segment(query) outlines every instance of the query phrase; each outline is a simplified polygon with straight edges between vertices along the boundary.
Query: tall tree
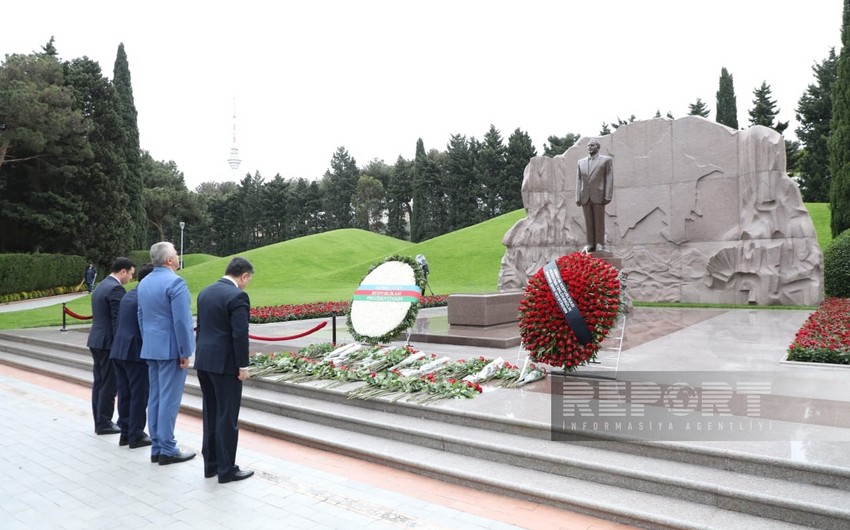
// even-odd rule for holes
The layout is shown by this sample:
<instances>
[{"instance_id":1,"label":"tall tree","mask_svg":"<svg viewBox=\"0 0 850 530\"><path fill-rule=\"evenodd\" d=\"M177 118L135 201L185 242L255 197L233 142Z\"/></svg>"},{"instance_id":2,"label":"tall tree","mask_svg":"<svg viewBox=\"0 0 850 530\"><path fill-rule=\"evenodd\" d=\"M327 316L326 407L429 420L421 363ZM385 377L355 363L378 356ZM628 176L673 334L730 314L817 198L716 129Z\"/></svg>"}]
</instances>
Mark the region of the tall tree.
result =
<instances>
[{"instance_id":1,"label":"tall tree","mask_svg":"<svg viewBox=\"0 0 850 530\"><path fill-rule=\"evenodd\" d=\"M484 136L479 153L475 161L475 168L478 176L484 187L483 200L484 210L488 219L502 214L502 198L500 194L502 190L502 182L505 178L506 160L506 150L499 130L492 124Z\"/></svg>"},{"instance_id":2,"label":"tall tree","mask_svg":"<svg viewBox=\"0 0 850 530\"><path fill-rule=\"evenodd\" d=\"M380 180L367 174L363 174L359 178L353 199L354 209L354 226L361 229L378 233L384 232L385 227L382 220L384 207L385 193L384 187Z\"/></svg>"},{"instance_id":3,"label":"tall tree","mask_svg":"<svg viewBox=\"0 0 850 530\"><path fill-rule=\"evenodd\" d=\"M529 134L517 128L509 138L506 154L505 177L502 183L500 194L502 198L502 213L514 211L523 207L521 191L525 168L533 157L538 156Z\"/></svg>"},{"instance_id":4,"label":"tall tree","mask_svg":"<svg viewBox=\"0 0 850 530\"><path fill-rule=\"evenodd\" d=\"M702 98L697 98L695 102L689 105L689 110L688 115L697 115L706 118L709 116L710 112L705 102L700 99Z\"/></svg>"},{"instance_id":5,"label":"tall tree","mask_svg":"<svg viewBox=\"0 0 850 530\"><path fill-rule=\"evenodd\" d=\"M751 126L760 125L771 128L782 134L789 124L789 122L779 122L775 120L780 110L776 108L776 101L771 98L772 94L770 86L764 81L761 86L754 90L753 108L749 112Z\"/></svg>"},{"instance_id":6,"label":"tall tree","mask_svg":"<svg viewBox=\"0 0 850 530\"><path fill-rule=\"evenodd\" d=\"M387 198L387 235L399 239L405 239L409 238L408 223L411 212L411 201L413 170L413 163L399 156L388 181L386 192Z\"/></svg>"},{"instance_id":7,"label":"tall tree","mask_svg":"<svg viewBox=\"0 0 850 530\"><path fill-rule=\"evenodd\" d=\"M325 173L323 180L325 185L324 194L325 203L323 208L327 214L328 228L331 230L345 228L353 227L353 213L352 200L360 174L355 160L344 147L339 147L332 157L330 170Z\"/></svg>"},{"instance_id":8,"label":"tall tree","mask_svg":"<svg viewBox=\"0 0 850 530\"><path fill-rule=\"evenodd\" d=\"M410 241L417 243L425 239L425 221L428 208L427 209L426 193L428 169L428 161L424 146L423 140L419 138L416 144L415 156L413 169L412 190L412 201L410 221Z\"/></svg>"},{"instance_id":9,"label":"tall tree","mask_svg":"<svg viewBox=\"0 0 850 530\"><path fill-rule=\"evenodd\" d=\"M822 63L812 66L815 79L815 83L810 84L800 99L796 111L796 118L800 125L795 131L797 137L804 146L798 163L800 188L804 202L828 202L830 182L828 147L827 143L830 133L830 122L832 115L832 100L831 91L837 75L838 60L834 48L831 48L828 56Z\"/></svg>"},{"instance_id":10,"label":"tall tree","mask_svg":"<svg viewBox=\"0 0 850 530\"><path fill-rule=\"evenodd\" d=\"M477 178L474 165L475 161L470 150L469 143L464 135L453 134L447 147L446 175L447 199L449 203L447 224L446 229L450 231L459 229L476 223L478 219L478 198L481 193L481 185Z\"/></svg>"},{"instance_id":11,"label":"tall tree","mask_svg":"<svg viewBox=\"0 0 850 530\"><path fill-rule=\"evenodd\" d=\"M831 229L834 238L850 227L850 0L844 0L841 39L842 37L842 50L838 59L836 79L832 87L832 115L828 142L829 154L829 168L832 179L830 189Z\"/></svg>"},{"instance_id":12,"label":"tall tree","mask_svg":"<svg viewBox=\"0 0 850 530\"><path fill-rule=\"evenodd\" d=\"M552 135L547 138L547 143L544 144L544 151L543 156L547 156L552 157L563 154L565 152L580 139L580 134L568 133L563 137L559 137L555 135Z\"/></svg>"},{"instance_id":13,"label":"tall tree","mask_svg":"<svg viewBox=\"0 0 850 530\"><path fill-rule=\"evenodd\" d=\"M87 229L80 232L75 239L79 246L79 251L99 264L110 264L116 256L126 255L134 248L133 241L127 237L128 228L136 227L128 212L128 197L124 184L127 177L127 167L122 146L124 131L119 114L119 102L114 86L103 76L99 64L85 57L71 61L65 65L65 76L67 84L74 90L76 104L92 124L88 137L93 156L89 162L77 166L74 181L87 221Z\"/></svg>"},{"instance_id":14,"label":"tall tree","mask_svg":"<svg viewBox=\"0 0 850 530\"><path fill-rule=\"evenodd\" d=\"M738 128L737 110L736 97L734 87L733 77L724 66L721 70L718 90L716 94L716 122L725 125L734 129Z\"/></svg>"},{"instance_id":15,"label":"tall tree","mask_svg":"<svg viewBox=\"0 0 850 530\"><path fill-rule=\"evenodd\" d=\"M127 173L123 183L124 190L128 198L128 210L131 221L130 230L135 248L147 248L145 213L144 205L141 157L137 116L137 111L135 106L129 65L123 42L120 42L113 70L113 83L117 93L119 104L119 112L123 133L123 151Z\"/></svg>"},{"instance_id":16,"label":"tall tree","mask_svg":"<svg viewBox=\"0 0 850 530\"><path fill-rule=\"evenodd\" d=\"M51 40L43 53L24 55L8 55L0 67L0 177L0 250L8 252L55 252L72 251L76 234L85 229L86 218L83 209L83 199L77 194L74 180L76 169L93 156L87 137L91 124L75 101L74 90L65 84L64 69L57 57Z\"/></svg>"},{"instance_id":17,"label":"tall tree","mask_svg":"<svg viewBox=\"0 0 850 530\"><path fill-rule=\"evenodd\" d=\"M146 150L141 157L143 177L146 183L144 201L147 221L154 232L150 238L158 241L175 240L175 236L179 236L179 222L183 221L193 225L201 219L195 201L186 187L184 177L174 161L156 161ZM220 217L214 220L213 225L221 222L221 228L206 226L206 230L222 230L232 225L238 218L239 213L225 218ZM233 236L219 233L215 237L221 241L229 241ZM200 234L202 230L193 230ZM205 201L205 205L209 206L209 202Z\"/></svg>"}]
</instances>

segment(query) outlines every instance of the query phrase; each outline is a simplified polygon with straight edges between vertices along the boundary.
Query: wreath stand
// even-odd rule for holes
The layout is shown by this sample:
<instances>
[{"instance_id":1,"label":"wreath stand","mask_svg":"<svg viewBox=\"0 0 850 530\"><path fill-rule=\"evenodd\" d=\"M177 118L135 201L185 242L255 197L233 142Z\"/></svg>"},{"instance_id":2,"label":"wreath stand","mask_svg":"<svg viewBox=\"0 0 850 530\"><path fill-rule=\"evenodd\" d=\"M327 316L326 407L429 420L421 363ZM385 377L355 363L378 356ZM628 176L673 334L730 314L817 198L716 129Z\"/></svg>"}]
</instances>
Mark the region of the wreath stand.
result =
<instances>
[{"instance_id":1,"label":"wreath stand","mask_svg":"<svg viewBox=\"0 0 850 530\"><path fill-rule=\"evenodd\" d=\"M604 347L599 350L595 359L588 363L594 366L595 372L583 374L584 376L604 379L617 380L620 359L628 318L626 312L621 312L614 325L609 331L608 335L603 342ZM530 360L530 356L525 348L525 344L521 343L518 348L515 365L520 366L521 357L525 354L519 379L525 377ZM554 375L567 375L567 370L560 369L549 371ZM607 345L610 340L611 346Z\"/></svg>"}]
</instances>

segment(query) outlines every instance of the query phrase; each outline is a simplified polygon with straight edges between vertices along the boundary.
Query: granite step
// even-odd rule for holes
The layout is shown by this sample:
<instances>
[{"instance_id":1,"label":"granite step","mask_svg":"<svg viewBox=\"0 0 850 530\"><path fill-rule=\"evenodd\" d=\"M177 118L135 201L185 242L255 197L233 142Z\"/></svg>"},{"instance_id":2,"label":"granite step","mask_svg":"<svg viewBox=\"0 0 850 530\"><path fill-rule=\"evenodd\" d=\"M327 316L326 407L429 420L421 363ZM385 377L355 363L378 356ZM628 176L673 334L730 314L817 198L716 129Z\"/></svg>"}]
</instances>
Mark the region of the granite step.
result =
<instances>
[{"instance_id":1,"label":"granite step","mask_svg":"<svg viewBox=\"0 0 850 530\"><path fill-rule=\"evenodd\" d=\"M782 462L754 462L751 455L723 454L723 468L709 458L708 466L689 455L686 447L663 447L650 444L552 442L545 427L507 422L424 406L384 400L348 400L346 394L352 385L328 389L326 381L302 384L274 383L272 377L253 380L244 387L241 422L245 428L460 483L496 492L512 481L507 477L538 473L546 476L521 481L500 492L647 527L699 528L754 528L751 524L744 526L701 526L711 517L740 517L767 518L821 528L850 528L850 476L845 469L788 466L783 470ZM91 359L85 348L53 349L52 344L20 343L3 337L0 342L0 361L88 385L91 379ZM451 461L468 460L483 468L508 466L502 479L484 480L441 465L416 467L406 456L424 451L434 451ZM554 482L559 483L552 491L576 491L573 480L585 485L581 488L614 488L612 505L599 506L592 496L570 501L534 488ZM673 502L694 504L687 509L700 517L686 518L666 527L670 507L650 514L645 507ZM200 414L200 390L193 374L187 379L184 410ZM633 505L642 508L636 512L615 499L625 499L624 492L652 496ZM404 445L404 451L378 449L389 443ZM363 442L363 446L344 441L352 437ZM319 438L312 434L316 429L323 433ZM675 452L680 458L667 458ZM747 472L728 471L727 467Z\"/></svg>"}]
</instances>

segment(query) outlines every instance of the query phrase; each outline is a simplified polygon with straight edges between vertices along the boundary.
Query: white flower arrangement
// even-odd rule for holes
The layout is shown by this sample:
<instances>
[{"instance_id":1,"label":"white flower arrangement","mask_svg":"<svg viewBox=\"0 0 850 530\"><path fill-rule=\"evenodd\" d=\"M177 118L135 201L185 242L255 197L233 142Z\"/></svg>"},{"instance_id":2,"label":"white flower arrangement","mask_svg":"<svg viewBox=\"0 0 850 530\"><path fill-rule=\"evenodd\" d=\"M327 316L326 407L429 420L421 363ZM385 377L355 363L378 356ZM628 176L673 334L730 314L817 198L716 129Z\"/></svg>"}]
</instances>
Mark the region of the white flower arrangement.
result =
<instances>
[{"instance_id":1,"label":"white flower arrangement","mask_svg":"<svg viewBox=\"0 0 850 530\"><path fill-rule=\"evenodd\" d=\"M373 344L388 341L414 324L419 305L418 301L424 285L424 276L419 265L411 258L403 256L391 256L371 269L359 286L351 302L347 322L349 329L356 340Z\"/></svg>"}]
</instances>

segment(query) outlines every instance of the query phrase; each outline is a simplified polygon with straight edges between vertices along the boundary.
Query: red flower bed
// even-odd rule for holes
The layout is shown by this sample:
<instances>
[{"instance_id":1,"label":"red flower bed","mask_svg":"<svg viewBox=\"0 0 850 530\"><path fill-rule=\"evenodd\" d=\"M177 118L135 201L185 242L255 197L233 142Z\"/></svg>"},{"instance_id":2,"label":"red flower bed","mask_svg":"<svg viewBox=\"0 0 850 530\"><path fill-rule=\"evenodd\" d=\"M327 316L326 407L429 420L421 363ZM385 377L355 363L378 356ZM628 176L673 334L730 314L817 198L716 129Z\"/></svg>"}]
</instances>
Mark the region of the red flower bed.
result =
<instances>
[{"instance_id":1,"label":"red flower bed","mask_svg":"<svg viewBox=\"0 0 850 530\"><path fill-rule=\"evenodd\" d=\"M593 359L598 351L599 345L615 322L619 308L620 285L617 270L607 262L585 253L574 253L555 260L562 279L585 321L591 335L591 341L582 345L566 320L563 312L558 305L541 269L529 280L524 298L520 304L520 331L523 343L534 360L561 367L569 371Z\"/></svg>"},{"instance_id":2,"label":"red flower bed","mask_svg":"<svg viewBox=\"0 0 850 530\"><path fill-rule=\"evenodd\" d=\"M815 312L811 314L798 332L788 350L788 360L804 362L814 362L840 364L850 364L850 299L844 298L827 298Z\"/></svg>"},{"instance_id":3,"label":"red flower bed","mask_svg":"<svg viewBox=\"0 0 850 530\"><path fill-rule=\"evenodd\" d=\"M348 310L350 301L342 302L322 302L303 304L290 304L274 306L267 306L252 308L250 314L250 322L255 324L328 317L345 315ZM439 295L435 296L427 296L420 298L420 308L445 306L447 302L447 295Z\"/></svg>"}]
</instances>

